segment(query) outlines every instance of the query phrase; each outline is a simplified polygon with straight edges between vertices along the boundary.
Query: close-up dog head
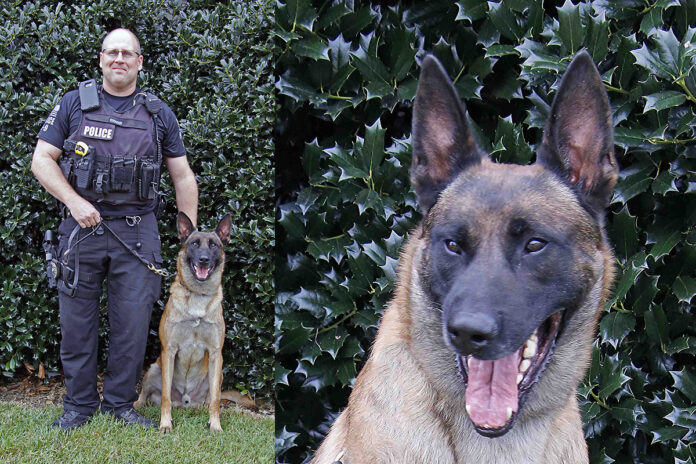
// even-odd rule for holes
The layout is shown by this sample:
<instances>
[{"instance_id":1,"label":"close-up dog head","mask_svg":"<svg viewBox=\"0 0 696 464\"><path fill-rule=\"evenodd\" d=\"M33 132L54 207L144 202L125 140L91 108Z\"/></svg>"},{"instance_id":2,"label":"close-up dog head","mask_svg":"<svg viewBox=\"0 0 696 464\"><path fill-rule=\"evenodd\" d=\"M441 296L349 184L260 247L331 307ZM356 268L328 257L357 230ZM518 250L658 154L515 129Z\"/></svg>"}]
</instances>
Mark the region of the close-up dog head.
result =
<instances>
[{"instance_id":1,"label":"close-up dog head","mask_svg":"<svg viewBox=\"0 0 696 464\"><path fill-rule=\"evenodd\" d=\"M179 255L177 267L180 275L184 276L185 280L202 283L214 278L219 279L224 265L224 246L230 241L231 217L228 213L220 220L214 232L201 232L194 227L189 217L183 212L179 212L177 218L177 229L179 238L182 243L182 247Z\"/></svg>"},{"instance_id":2,"label":"close-up dog head","mask_svg":"<svg viewBox=\"0 0 696 464\"><path fill-rule=\"evenodd\" d=\"M458 369L458 381L465 394L466 412L480 434L493 437L508 432L527 400L536 395L566 395L570 392L554 392L553 380L545 379L545 372L575 381L564 384L578 385L591 350L590 344L612 261L603 229L605 211L619 173L613 150L613 127L608 99L596 67L587 52L580 52L567 68L556 93L534 164L525 166L493 163L476 143L463 106L447 73L434 56L424 58L414 107L412 180L424 218L422 234L426 244L420 254L420 284L429 302L428 308L441 321L440 343ZM581 358L567 363L568 355Z\"/></svg>"}]
</instances>

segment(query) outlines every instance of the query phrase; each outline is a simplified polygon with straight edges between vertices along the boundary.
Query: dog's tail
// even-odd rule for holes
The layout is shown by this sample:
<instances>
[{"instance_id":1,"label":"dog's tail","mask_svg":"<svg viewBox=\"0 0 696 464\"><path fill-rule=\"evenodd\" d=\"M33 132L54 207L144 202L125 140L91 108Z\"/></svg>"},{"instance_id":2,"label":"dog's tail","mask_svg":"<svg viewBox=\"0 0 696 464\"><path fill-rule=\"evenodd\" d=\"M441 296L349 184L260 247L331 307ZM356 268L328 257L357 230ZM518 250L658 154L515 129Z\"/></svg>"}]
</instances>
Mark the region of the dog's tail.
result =
<instances>
[{"instance_id":1,"label":"dog's tail","mask_svg":"<svg viewBox=\"0 0 696 464\"><path fill-rule=\"evenodd\" d=\"M149 403L156 404L160 404L161 382L161 369L159 363L159 357L157 361L150 366L143 377L141 392L138 399L133 406L137 409Z\"/></svg>"},{"instance_id":2,"label":"dog's tail","mask_svg":"<svg viewBox=\"0 0 696 464\"><path fill-rule=\"evenodd\" d=\"M241 406L248 409L257 410L258 408L255 402L250 396L241 394L241 393L235 390L229 390L221 392L221 399L232 401Z\"/></svg>"}]
</instances>

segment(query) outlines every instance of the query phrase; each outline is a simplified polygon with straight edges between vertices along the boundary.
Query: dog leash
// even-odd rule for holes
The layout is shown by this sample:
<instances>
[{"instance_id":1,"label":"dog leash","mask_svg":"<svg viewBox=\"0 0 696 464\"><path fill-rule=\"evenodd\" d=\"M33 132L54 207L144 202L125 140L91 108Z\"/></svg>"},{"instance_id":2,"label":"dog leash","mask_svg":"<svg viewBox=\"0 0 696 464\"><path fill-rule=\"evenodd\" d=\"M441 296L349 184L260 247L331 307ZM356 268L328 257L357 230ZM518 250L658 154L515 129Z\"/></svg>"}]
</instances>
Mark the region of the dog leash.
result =
<instances>
[{"instance_id":1,"label":"dog leash","mask_svg":"<svg viewBox=\"0 0 696 464\"><path fill-rule=\"evenodd\" d=\"M156 267L155 264L146 260L136 251L130 247L116 234L114 230L107 225L105 221L101 221L97 226L92 226L92 231L82 237L75 243L71 245L71 243L75 236L81 229L80 224L76 225L70 235L68 242L68 248L63 254L63 264L66 265L65 260L70 252L84 240L92 235L97 234L100 227L104 226L126 249L152 272L163 277L169 277L170 273L165 269ZM79 274L79 248L75 250L76 256L75 274L73 280L72 287L76 286Z\"/></svg>"},{"instance_id":2,"label":"dog leash","mask_svg":"<svg viewBox=\"0 0 696 464\"><path fill-rule=\"evenodd\" d=\"M170 276L169 272L162 268L157 268L153 263L146 260L136 251L127 245L103 220L97 227L99 227L99 225L103 225L108 231L110 231L115 238L134 256L150 270L154 273L163 277L168 277Z\"/></svg>"},{"instance_id":3,"label":"dog leash","mask_svg":"<svg viewBox=\"0 0 696 464\"><path fill-rule=\"evenodd\" d=\"M61 262L62 268L67 268L66 259L72 249L76 247L83 241L90 236L96 234L96 227L93 227L91 232L79 239L76 243L71 245L72 240L78 235L81 228L78 224L72 231L68 240L68 248L64 253ZM78 283L80 262L79 259L79 248L77 248L75 252L75 268L73 276L73 281L69 285L63 278L63 283L67 289L74 293L76 287Z\"/></svg>"}]
</instances>

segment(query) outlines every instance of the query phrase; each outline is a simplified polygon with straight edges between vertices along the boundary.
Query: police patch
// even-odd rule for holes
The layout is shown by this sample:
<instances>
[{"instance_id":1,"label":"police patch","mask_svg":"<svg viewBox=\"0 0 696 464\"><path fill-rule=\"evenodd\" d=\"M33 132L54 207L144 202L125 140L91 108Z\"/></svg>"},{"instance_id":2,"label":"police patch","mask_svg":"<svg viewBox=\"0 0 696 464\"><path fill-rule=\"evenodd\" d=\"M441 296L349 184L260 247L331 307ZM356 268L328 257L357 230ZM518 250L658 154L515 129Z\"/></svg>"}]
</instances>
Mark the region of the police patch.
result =
<instances>
[{"instance_id":1,"label":"police patch","mask_svg":"<svg viewBox=\"0 0 696 464\"><path fill-rule=\"evenodd\" d=\"M86 124L84 127L81 135L85 137L102 140L113 140L115 125L111 124L99 125L92 125Z\"/></svg>"},{"instance_id":2,"label":"police patch","mask_svg":"<svg viewBox=\"0 0 696 464\"><path fill-rule=\"evenodd\" d=\"M60 109L60 104L57 104L51 112L49 116L46 120L42 128L42 131L48 131L50 126L53 126L55 122L56 118L57 115Z\"/></svg>"}]
</instances>

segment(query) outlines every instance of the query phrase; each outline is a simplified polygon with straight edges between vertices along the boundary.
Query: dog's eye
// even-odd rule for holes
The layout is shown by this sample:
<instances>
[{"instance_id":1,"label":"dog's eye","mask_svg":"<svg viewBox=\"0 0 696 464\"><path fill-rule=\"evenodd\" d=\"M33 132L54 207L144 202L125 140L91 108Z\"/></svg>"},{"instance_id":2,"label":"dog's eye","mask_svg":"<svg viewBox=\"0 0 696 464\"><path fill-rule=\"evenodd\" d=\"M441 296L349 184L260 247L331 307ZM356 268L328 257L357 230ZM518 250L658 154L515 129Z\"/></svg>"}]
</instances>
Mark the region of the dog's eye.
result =
<instances>
[{"instance_id":1,"label":"dog's eye","mask_svg":"<svg viewBox=\"0 0 696 464\"><path fill-rule=\"evenodd\" d=\"M525 251L529 253L532 253L540 251L546 246L547 242L541 239L536 238L532 238L534 239L529 240L526 245L525 247Z\"/></svg>"},{"instance_id":2,"label":"dog's eye","mask_svg":"<svg viewBox=\"0 0 696 464\"><path fill-rule=\"evenodd\" d=\"M216 244L218 243L212 242L211 241L209 247L215 249L213 248L217 248L218 245Z\"/></svg>"},{"instance_id":3,"label":"dog's eye","mask_svg":"<svg viewBox=\"0 0 696 464\"><path fill-rule=\"evenodd\" d=\"M455 254L460 255L461 255L463 251L461 247L456 241L452 240L446 240L445 242L445 246L448 251Z\"/></svg>"},{"instance_id":4,"label":"dog's eye","mask_svg":"<svg viewBox=\"0 0 696 464\"><path fill-rule=\"evenodd\" d=\"M191 243L191 246L198 247L200 244L201 243L197 240L196 240Z\"/></svg>"}]
</instances>

